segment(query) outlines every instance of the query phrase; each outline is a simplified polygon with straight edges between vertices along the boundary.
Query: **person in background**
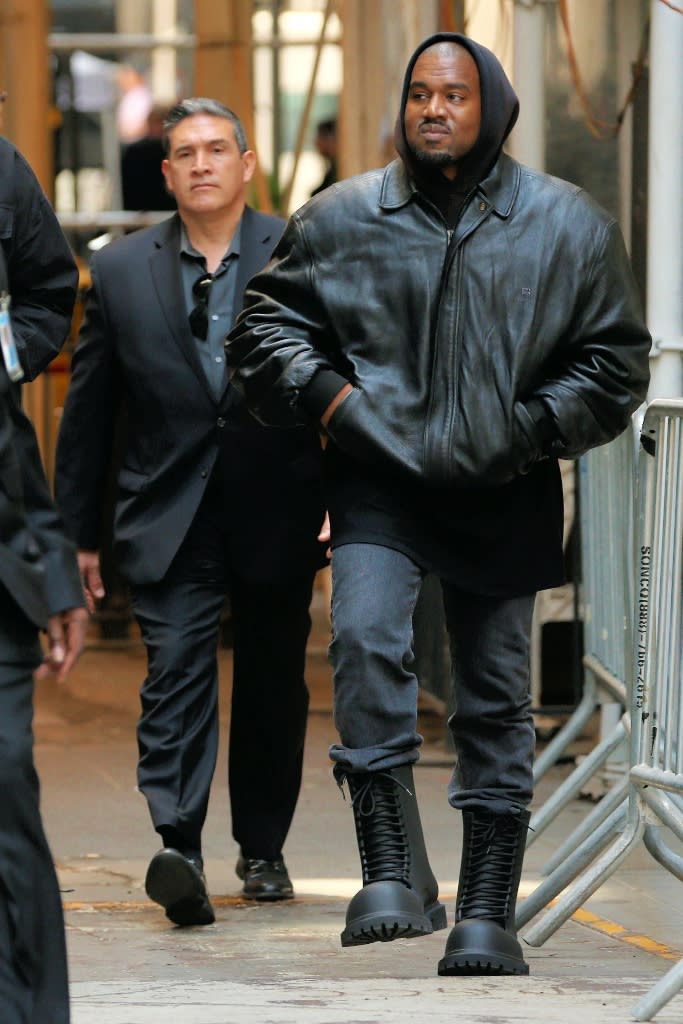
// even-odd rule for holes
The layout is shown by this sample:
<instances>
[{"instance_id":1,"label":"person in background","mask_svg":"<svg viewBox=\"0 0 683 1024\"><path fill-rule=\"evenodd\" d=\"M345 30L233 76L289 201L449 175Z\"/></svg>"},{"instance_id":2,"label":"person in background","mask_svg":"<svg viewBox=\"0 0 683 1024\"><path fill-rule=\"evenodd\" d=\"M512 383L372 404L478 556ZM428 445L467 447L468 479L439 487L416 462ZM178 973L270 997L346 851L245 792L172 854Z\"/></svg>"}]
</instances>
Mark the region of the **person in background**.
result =
<instances>
[{"instance_id":1,"label":"person in background","mask_svg":"<svg viewBox=\"0 0 683 1024\"><path fill-rule=\"evenodd\" d=\"M176 203L172 194L167 191L161 167L165 154L163 138L163 124L170 108L155 104L148 115L146 134L123 148L121 160L121 177L123 208L130 211L163 211L176 209Z\"/></svg>"},{"instance_id":2,"label":"person in background","mask_svg":"<svg viewBox=\"0 0 683 1024\"><path fill-rule=\"evenodd\" d=\"M274 433L257 423L228 383L223 341L240 307L246 282L266 264L281 234L284 221L246 206L246 192L256 163L236 114L213 99L196 98L182 101L170 111L165 124L164 180L178 203L177 216L112 243L95 255L83 326L75 351L57 448L56 495L70 536L76 541L86 593L93 602L103 596L99 562L100 512L118 412L125 404L126 418L114 522L114 552L120 573L130 582L133 608L148 654L148 671L141 690L138 781L163 847L149 862L145 890L177 925L204 925L215 920L203 871L202 835L219 740L217 646L222 606L227 593L232 611L234 657L229 754L229 778L233 835L240 848L236 869L246 898L261 900L289 899L294 893L282 853L300 789L308 700L304 669L313 579L327 558L317 536L323 521L320 436L315 426Z\"/></svg>"},{"instance_id":3,"label":"person in background","mask_svg":"<svg viewBox=\"0 0 683 1024\"><path fill-rule=\"evenodd\" d=\"M323 178L319 185L312 191L311 196L316 195L337 181L337 122L336 117L318 122L314 142L316 150L325 161L326 165L326 170Z\"/></svg>"},{"instance_id":4,"label":"person in background","mask_svg":"<svg viewBox=\"0 0 683 1024\"><path fill-rule=\"evenodd\" d=\"M529 973L513 926L533 789L534 728L529 695L529 646L535 592L564 582L562 494L558 458L574 458L622 433L647 392L650 343L618 223L579 188L522 166L502 151L518 115L518 100L495 54L464 35L444 33L425 39L408 62L396 130L397 160L318 195L294 214L270 265L249 284L244 308L226 346L234 383L262 422L287 428L306 423L326 428L326 490L331 524L334 693L339 742L330 748L336 780L349 785L364 885L350 902L341 941L346 946L428 934L447 925L420 824L412 767L420 756L411 618L425 573L441 578L452 656L455 709L449 721L457 758L448 793L450 806L463 814L463 842L455 920L437 969L441 975Z\"/></svg>"},{"instance_id":5,"label":"person in background","mask_svg":"<svg viewBox=\"0 0 683 1024\"><path fill-rule=\"evenodd\" d=\"M131 64L125 64L118 67L116 78L120 94L116 112L117 127L120 141L124 146L144 137L147 131L147 121L154 104L153 96L144 71Z\"/></svg>"}]
</instances>

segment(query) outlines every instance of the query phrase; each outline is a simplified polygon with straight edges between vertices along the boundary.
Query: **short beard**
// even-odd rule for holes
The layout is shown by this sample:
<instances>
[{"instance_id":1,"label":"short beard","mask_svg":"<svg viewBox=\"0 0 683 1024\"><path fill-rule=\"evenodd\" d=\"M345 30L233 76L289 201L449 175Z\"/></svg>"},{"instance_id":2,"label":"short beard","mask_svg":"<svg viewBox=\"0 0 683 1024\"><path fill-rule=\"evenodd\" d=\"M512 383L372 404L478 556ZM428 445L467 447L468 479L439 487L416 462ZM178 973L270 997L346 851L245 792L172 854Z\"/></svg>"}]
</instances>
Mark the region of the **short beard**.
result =
<instances>
[{"instance_id":1,"label":"short beard","mask_svg":"<svg viewBox=\"0 0 683 1024\"><path fill-rule=\"evenodd\" d=\"M419 150L412 145L408 144L408 149L415 160L420 164L426 167L438 169L442 169L457 165L458 161L453 158L448 152L433 152L426 150Z\"/></svg>"}]
</instances>

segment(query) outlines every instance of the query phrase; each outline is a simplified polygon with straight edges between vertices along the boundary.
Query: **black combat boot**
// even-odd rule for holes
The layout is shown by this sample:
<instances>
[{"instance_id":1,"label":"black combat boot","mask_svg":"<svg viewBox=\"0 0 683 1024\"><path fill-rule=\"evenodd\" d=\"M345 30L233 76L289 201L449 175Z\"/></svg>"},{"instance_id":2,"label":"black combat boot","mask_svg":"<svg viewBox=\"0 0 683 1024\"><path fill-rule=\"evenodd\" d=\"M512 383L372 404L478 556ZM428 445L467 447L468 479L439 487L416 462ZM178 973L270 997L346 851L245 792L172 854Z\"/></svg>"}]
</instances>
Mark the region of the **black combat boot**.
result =
<instances>
[{"instance_id":1,"label":"black combat boot","mask_svg":"<svg viewBox=\"0 0 683 1024\"><path fill-rule=\"evenodd\" d=\"M385 771L350 774L346 776L352 801L364 886L351 900L346 914L346 927L341 935L341 946L348 946L422 936L447 925L446 909L438 900L438 886L429 864L414 790L412 767L407 765Z\"/></svg>"},{"instance_id":2,"label":"black combat boot","mask_svg":"<svg viewBox=\"0 0 683 1024\"><path fill-rule=\"evenodd\" d=\"M438 975L495 975L529 974L514 927L515 909L530 814L524 811L517 815L495 815L481 811L472 812L464 811L463 815L464 837L456 908L455 925L448 936L444 958L438 964Z\"/></svg>"}]
</instances>

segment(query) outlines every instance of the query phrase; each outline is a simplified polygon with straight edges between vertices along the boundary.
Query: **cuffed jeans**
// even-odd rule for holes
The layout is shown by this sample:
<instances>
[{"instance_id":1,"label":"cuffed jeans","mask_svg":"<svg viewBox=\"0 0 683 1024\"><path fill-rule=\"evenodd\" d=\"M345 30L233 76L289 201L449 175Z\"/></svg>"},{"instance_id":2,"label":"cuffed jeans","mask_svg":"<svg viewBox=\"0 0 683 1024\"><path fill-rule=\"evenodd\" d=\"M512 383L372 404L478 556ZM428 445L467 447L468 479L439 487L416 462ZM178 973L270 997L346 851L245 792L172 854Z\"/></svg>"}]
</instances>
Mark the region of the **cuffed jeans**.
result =
<instances>
[{"instance_id":1,"label":"cuffed jeans","mask_svg":"<svg viewBox=\"0 0 683 1024\"><path fill-rule=\"evenodd\" d=\"M333 550L332 639L329 652L334 671L334 715L341 742L329 748L337 772L368 772L384 770L417 761L422 738L417 731L417 679L413 670L412 621L424 571L402 552L375 544L346 544ZM465 592L442 580L447 627L450 640L455 709L448 722L456 750L456 763L449 789L449 803L457 809L484 810L496 814L516 813L530 802L533 789L533 762L535 739L529 692L529 646L535 594L509 598L489 597Z\"/></svg>"}]
</instances>

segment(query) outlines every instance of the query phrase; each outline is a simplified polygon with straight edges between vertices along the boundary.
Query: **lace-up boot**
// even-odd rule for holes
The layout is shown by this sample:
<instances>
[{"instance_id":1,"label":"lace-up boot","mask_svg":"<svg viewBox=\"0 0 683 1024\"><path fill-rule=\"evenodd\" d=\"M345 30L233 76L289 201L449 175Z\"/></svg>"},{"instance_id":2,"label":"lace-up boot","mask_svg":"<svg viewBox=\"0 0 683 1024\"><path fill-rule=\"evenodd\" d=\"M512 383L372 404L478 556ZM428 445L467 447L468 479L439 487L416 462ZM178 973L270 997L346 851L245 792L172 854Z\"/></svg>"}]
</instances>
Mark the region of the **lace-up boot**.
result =
<instances>
[{"instance_id":1,"label":"lace-up boot","mask_svg":"<svg viewBox=\"0 0 683 1024\"><path fill-rule=\"evenodd\" d=\"M342 947L425 935L447 926L446 910L438 900L438 886L428 861L413 783L412 767L408 765L386 771L346 775L351 797L362 871L363 887L351 900L346 914L346 927L341 936Z\"/></svg>"},{"instance_id":2,"label":"lace-up boot","mask_svg":"<svg viewBox=\"0 0 683 1024\"><path fill-rule=\"evenodd\" d=\"M515 909L530 815L525 810L518 815L499 815L464 811L463 816L463 847L454 926L449 935L444 956L438 966L438 975L529 974L514 927Z\"/></svg>"}]
</instances>

